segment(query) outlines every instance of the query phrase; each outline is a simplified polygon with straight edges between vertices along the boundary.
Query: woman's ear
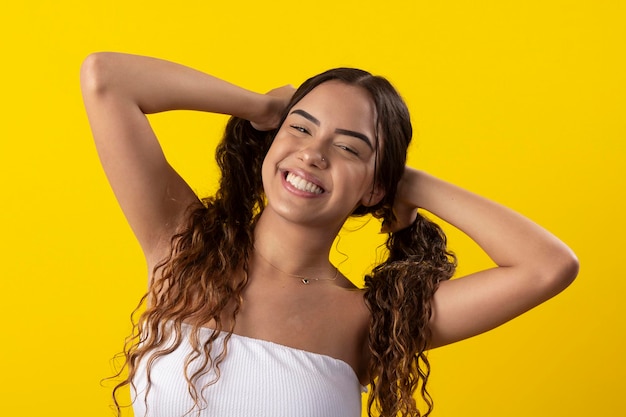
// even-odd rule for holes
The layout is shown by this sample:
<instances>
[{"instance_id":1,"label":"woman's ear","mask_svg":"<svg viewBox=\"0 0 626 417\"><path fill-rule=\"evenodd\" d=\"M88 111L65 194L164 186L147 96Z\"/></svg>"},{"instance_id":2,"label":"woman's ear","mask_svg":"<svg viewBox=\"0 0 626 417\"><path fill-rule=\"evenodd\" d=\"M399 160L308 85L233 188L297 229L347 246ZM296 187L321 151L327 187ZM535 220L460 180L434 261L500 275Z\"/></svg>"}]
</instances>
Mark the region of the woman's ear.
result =
<instances>
[{"instance_id":1,"label":"woman's ear","mask_svg":"<svg viewBox=\"0 0 626 417\"><path fill-rule=\"evenodd\" d=\"M378 184L374 184L371 190L362 197L361 204L364 206L369 207L373 206L377 204L382 200L385 195L385 191L382 186Z\"/></svg>"}]
</instances>

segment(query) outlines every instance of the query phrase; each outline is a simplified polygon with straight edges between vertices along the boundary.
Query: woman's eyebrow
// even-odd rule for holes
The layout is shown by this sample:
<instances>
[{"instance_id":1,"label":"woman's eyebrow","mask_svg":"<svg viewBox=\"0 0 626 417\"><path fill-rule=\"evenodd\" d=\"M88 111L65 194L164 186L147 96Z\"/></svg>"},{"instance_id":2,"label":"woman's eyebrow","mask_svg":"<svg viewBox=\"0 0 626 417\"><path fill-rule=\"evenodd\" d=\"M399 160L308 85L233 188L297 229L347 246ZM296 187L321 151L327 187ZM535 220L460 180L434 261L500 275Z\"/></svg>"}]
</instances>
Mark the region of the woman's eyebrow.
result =
<instances>
[{"instance_id":1,"label":"woman's eyebrow","mask_svg":"<svg viewBox=\"0 0 626 417\"><path fill-rule=\"evenodd\" d=\"M320 126L320 121L309 113L305 111L300 109L295 109L297 110L292 111L291 114L299 114L313 123L318 126Z\"/></svg>"},{"instance_id":2,"label":"woman's eyebrow","mask_svg":"<svg viewBox=\"0 0 626 417\"><path fill-rule=\"evenodd\" d=\"M373 150L373 147L369 138L365 135L361 133L344 129L336 129L335 132L339 134L351 136L359 139L363 141Z\"/></svg>"},{"instance_id":3,"label":"woman's eyebrow","mask_svg":"<svg viewBox=\"0 0 626 417\"><path fill-rule=\"evenodd\" d=\"M373 147L370 139L365 135L361 133L349 130L343 129L336 129L335 132L339 134L351 136L359 139L363 141L373 150ZM300 115L313 123L318 126L320 126L320 121L309 113L301 109L296 109L289 114L296 114Z\"/></svg>"}]
</instances>

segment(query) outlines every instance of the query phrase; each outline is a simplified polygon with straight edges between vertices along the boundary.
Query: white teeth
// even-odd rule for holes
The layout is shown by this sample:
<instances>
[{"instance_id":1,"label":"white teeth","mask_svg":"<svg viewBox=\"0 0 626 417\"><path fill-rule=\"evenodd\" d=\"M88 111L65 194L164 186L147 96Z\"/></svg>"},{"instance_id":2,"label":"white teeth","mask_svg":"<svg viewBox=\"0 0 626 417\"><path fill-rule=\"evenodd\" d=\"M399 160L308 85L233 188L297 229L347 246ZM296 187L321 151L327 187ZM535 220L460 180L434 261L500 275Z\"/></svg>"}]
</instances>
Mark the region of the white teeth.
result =
<instances>
[{"instance_id":1,"label":"white teeth","mask_svg":"<svg viewBox=\"0 0 626 417\"><path fill-rule=\"evenodd\" d=\"M286 180L298 190L310 192L316 194L320 194L324 191L320 187L290 172L287 175Z\"/></svg>"}]
</instances>

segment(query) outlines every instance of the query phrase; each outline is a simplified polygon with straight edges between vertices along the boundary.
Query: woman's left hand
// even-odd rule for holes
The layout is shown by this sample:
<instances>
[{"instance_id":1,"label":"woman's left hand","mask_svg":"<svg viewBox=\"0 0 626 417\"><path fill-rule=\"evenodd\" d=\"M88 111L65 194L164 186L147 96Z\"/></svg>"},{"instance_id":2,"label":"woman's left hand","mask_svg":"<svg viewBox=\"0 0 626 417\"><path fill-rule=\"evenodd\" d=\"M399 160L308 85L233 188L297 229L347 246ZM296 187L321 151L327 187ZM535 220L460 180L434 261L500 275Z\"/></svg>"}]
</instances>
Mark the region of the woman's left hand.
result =
<instances>
[{"instance_id":1,"label":"woman's left hand","mask_svg":"<svg viewBox=\"0 0 626 417\"><path fill-rule=\"evenodd\" d=\"M382 224L381 233L395 232L410 226L416 219L418 206L412 200L411 196L415 195L414 191L417 185L418 177L416 170L409 167L405 167L404 173L398 184L398 186L393 208L393 211L396 218L394 222L390 224Z\"/></svg>"}]
</instances>

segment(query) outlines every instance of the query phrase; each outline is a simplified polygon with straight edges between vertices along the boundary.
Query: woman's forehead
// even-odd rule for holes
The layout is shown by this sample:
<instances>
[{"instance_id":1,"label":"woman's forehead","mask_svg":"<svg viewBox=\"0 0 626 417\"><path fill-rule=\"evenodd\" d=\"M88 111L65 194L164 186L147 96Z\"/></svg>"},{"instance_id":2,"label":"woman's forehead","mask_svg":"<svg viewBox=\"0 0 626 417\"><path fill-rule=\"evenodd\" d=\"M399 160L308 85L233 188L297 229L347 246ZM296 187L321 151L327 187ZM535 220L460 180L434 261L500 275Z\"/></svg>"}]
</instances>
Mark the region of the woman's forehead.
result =
<instances>
[{"instance_id":1,"label":"woman's forehead","mask_svg":"<svg viewBox=\"0 0 626 417\"><path fill-rule=\"evenodd\" d=\"M373 128L376 118L376 110L374 101L369 92L360 86L347 84L343 82L335 80L331 80L323 83L314 88L297 103L294 106L292 110L300 108L308 109L319 114L311 113L316 116L332 118L347 117L355 119L362 119Z\"/></svg>"}]
</instances>

